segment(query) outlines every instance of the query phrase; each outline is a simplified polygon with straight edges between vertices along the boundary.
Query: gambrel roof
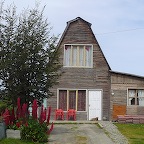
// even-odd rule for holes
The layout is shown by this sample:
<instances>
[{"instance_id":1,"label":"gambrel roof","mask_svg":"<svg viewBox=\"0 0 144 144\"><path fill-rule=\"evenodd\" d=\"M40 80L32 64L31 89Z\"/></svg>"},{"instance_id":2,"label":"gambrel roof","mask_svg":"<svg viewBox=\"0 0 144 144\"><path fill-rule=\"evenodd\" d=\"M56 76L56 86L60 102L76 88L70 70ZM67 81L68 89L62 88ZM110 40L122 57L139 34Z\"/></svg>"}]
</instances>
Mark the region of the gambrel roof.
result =
<instances>
[{"instance_id":1,"label":"gambrel roof","mask_svg":"<svg viewBox=\"0 0 144 144\"><path fill-rule=\"evenodd\" d=\"M72 24L74 22L79 21L77 20L82 20L84 22L88 25L90 29L92 34L96 41L96 43L98 46L107 64L109 68L110 71L111 69L107 61L101 48L91 28L91 26L92 24L86 21L80 17L78 17L74 19L67 22L67 25L61 37L57 46L58 48L60 46L61 42L62 42L65 35L71 23Z\"/></svg>"}]
</instances>

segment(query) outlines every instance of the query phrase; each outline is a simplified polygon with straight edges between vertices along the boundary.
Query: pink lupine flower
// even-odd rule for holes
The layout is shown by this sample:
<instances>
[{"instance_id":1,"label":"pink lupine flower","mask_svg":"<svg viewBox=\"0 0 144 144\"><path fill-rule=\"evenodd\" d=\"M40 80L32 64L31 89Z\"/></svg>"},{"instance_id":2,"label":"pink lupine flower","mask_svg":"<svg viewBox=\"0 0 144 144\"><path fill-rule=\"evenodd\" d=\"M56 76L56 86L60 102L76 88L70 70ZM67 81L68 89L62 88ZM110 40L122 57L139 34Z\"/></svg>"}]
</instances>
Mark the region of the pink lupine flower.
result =
<instances>
[{"instance_id":1,"label":"pink lupine flower","mask_svg":"<svg viewBox=\"0 0 144 144\"><path fill-rule=\"evenodd\" d=\"M17 119L19 119L20 118L22 114L21 113L21 109L20 98L17 98Z\"/></svg>"},{"instance_id":2,"label":"pink lupine flower","mask_svg":"<svg viewBox=\"0 0 144 144\"><path fill-rule=\"evenodd\" d=\"M51 112L51 107L48 107L48 113L47 122L47 126L49 124Z\"/></svg>"},{"instance_id":3,"label":"pink lupine flower","mask_svg":"<svg viewBox=\"0 0 144 144\"><path fill-rule=\"evenodd\" d=\"M37 108L38 108L37 104L37 100L35 100L33 101L32 110L32 115L34 119L37 119Z\"/></svg>"}]
</instances>

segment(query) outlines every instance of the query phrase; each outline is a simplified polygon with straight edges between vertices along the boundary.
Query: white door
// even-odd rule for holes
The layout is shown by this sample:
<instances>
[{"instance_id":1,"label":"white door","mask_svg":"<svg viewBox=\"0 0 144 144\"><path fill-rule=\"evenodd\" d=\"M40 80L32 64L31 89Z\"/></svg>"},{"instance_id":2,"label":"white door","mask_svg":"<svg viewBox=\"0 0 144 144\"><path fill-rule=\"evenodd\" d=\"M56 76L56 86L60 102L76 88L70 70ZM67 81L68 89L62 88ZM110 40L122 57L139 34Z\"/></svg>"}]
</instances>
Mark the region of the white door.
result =
<instances>
[{"instance_id":1,"label":"white door","mask_svg":"<svg viewBox=\"0 0 144 144\"><path fill-rule=\"evenodd\" d=\"M89 98L89 120L93 119L94 118L98 117L98 120L101 120L102 118L102 91L100 90L89 90L88 94Z\"/></svg>"}]
</instances>

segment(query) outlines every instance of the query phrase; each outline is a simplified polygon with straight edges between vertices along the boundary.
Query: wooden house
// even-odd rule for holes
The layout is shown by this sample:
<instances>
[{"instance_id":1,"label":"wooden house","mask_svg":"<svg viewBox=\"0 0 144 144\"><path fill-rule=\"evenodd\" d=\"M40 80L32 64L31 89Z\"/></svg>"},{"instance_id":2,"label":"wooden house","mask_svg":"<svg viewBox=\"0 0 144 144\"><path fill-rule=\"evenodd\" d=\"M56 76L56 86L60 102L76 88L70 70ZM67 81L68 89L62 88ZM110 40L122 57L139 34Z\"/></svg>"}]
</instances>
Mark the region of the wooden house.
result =
<instances>
[{"instance_id":1,"label":"wooden house","mask_svg":"<svg viewBox=\"0 0 144 144\"><path fill-rule=\"evenodd\" d=\"M51 90L54 95L48 99L48 103L53 109L52 115L54 119L55 109L62 109L64 112L64 119L66 119L66 113L68 109L76 109L76 120L90 120L94 118L98 117L98 120L110 120L115 119L116 115L121 114L131 113L144 114L144 77L136 76L112 71L105 57L91 28L91 23L88 22L79 17L75 19L67 22L67 25L59 42L58 47L61 53L59 60L63 66L61 70L63 73L59 80L59 84L54 86ZM142 102L131 102L133 97L135 93L135 101L140 98Z\"/></svg>"}]
</instances>

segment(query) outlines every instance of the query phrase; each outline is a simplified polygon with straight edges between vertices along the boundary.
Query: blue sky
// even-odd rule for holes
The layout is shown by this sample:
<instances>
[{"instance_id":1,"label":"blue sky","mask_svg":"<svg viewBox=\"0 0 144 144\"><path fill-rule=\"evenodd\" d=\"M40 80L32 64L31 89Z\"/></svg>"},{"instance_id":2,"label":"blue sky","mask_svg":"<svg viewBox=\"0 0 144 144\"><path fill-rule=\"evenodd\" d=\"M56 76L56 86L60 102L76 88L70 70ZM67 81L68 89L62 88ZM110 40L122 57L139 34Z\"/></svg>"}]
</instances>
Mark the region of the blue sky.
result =
<instances>
[{"instance_id":1,"label":"blue sky","mask_svg":"<svg viewBox=\"0 0 144 144\"><path fill-rule=\"evenodd\" d=\"M36 0L38 1L32 0L5 0L5 6L9 5L13 3L17 6L17 12L21 11L25 8L30 8L35 6L35 2L39 2L41 8L46 5L45 11L44 12L45 16L48 20L53 28L52 31L55 35L62 34L66 26L66 22L75 18L80 17L84 19L92 24L92 29L110 66L113 71L123 72L138 75L144 76L144 0L40 0Z\"/></svg>"}]
</instances>

